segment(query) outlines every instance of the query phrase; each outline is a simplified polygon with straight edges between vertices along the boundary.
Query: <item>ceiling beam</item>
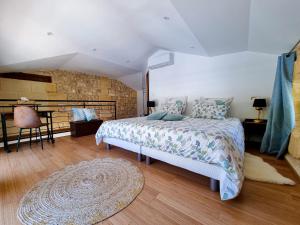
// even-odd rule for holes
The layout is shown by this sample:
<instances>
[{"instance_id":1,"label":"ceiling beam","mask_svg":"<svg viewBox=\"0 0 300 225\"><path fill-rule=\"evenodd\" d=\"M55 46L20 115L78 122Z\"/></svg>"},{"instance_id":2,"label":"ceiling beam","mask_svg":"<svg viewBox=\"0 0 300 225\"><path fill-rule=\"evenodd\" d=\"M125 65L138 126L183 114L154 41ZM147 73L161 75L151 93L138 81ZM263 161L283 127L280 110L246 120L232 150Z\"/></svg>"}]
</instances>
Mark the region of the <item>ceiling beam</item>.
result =
<instances>
[{"instance_id":1,"label":"ceiling beam","mask_svg":"<svg viewBox=\"0 0 300 225\"><path fill-rule=\"evenodd\" d=\"M33 81L42 82L51 83L52 81L52 77L50 76L45 76L33 74L28 73L16 72L12 72L8 73L0 73L0 78L6 78L11 79L24 80Z\"/></svg>"}]
</instances>

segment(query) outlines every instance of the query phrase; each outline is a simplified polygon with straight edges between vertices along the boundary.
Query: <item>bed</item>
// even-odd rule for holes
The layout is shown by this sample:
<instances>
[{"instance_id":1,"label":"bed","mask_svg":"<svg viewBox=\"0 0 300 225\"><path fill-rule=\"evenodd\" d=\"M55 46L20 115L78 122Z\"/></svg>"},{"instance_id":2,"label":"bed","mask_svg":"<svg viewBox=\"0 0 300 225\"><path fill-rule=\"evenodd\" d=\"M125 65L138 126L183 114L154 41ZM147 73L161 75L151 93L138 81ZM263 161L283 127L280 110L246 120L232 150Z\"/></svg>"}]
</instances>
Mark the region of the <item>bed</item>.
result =
<instances>
[{"instance_id":1,"label":"bed","mask_svg":"<svg viewBox=\"0 0 300 225\"><path fill-rule=\"evenodd\" d=\"M244 152L244 132L240 120L235 118L230 118L222 120L193 118L187 117L181 121L171 121L149 120L145 117L139 117L137 118L123 119L104 122L96 133L96 144L103 142L129 150L145 156L160 160L211 178L214 187L219 180L220 196L222 200L227 200L235 198L240 193L244 178L243 170Z\"/></svg>"}]
</instances>

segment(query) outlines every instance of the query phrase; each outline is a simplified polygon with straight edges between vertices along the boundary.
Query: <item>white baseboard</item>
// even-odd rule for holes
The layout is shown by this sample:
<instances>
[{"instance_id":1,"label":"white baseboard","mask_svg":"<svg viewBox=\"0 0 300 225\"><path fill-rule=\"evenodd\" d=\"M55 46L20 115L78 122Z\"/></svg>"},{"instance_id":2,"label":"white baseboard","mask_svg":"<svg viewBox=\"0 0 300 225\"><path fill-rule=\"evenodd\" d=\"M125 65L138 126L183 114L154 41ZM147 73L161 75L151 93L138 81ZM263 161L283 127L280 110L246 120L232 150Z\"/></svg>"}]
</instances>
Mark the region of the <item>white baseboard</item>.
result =
<instances>
[{"instance_id":1,"label":"white baseboard","mask_svg":"<svg viewBox=\"0 0 300 225\"><path fill-rule=\"evenodd\" d=\"M66 136L70 136L71 134L71 132L62 132L64 133L60 133L54 134L54 138L55 138ZM10 141L9 140L8 145L16 144L17 142L17 140L12 140L14 141ZM21 139L20 142L28 142L29 140L29 138L24 138L26 139ZM0 147L4 147L4 145L2 141L0 144ZM47 138L47 135L44 135L41 137L46 138ZM35 137L33 137L33 140L35 140ZM39 140L39 137L38 138Z\"/></svg>"}]
</instances>

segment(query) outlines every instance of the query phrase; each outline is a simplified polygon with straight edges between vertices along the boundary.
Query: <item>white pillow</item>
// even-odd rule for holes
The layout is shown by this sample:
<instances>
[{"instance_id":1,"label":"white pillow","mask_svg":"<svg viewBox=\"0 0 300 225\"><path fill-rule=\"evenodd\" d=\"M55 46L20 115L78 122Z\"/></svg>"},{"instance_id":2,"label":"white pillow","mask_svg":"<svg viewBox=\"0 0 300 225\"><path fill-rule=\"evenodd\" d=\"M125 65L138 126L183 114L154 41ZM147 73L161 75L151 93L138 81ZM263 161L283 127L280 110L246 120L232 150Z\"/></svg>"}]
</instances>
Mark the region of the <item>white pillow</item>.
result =
<instances>
[{"instance_id":1,"label":"white pillow","mask_svg":"<svg viewBox=\"0 0 300 225\"><path fill-rule=\"evenodd\" d=\"M84 112L82 108L72 108L72 111L73 121L81 121L86 120L86 117Z\"/></svg>"},{"instance_id":2,"label":"white pillow","mask_svg":"<svg viewBox=\"0 0 300 225\"><path fill-rule=\"evenodd\" d=\"M85 115L87 121L92 121L90 120L98 119L95 109L91 108L84 108L83 111Z\"/></svg>"}]
</instances>

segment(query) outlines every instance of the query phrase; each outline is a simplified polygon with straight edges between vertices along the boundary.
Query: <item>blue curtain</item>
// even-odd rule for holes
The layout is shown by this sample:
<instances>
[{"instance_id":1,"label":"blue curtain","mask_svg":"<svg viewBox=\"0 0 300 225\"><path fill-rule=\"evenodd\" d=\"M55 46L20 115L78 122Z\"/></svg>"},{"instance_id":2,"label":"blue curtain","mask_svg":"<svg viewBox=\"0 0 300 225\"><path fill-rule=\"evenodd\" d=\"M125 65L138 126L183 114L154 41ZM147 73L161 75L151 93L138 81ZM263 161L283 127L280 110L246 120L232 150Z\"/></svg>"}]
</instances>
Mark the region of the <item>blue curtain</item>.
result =
<instances>
[{"instance_id":1,"label":"blue curtain","mask_svg":"<svg viewBox=\"0 0 300 225\"><path fill-rule=\"evenodd\" d=\"M295 125L295 116L293 100L292 91L293 72L296 53L294 52L290 54L283 54L280 56L278 58L277 68L270 109L268 119L266 130L262 141L261 148L261 153L276 154L277 158L281 158L286 152L288 147L289 139L291 132Z\"/></svg>"}]
</instances>

